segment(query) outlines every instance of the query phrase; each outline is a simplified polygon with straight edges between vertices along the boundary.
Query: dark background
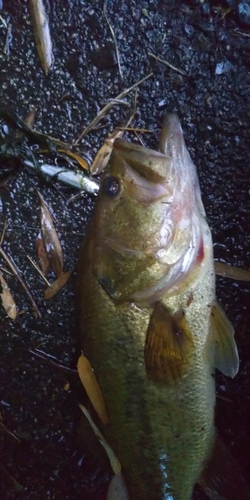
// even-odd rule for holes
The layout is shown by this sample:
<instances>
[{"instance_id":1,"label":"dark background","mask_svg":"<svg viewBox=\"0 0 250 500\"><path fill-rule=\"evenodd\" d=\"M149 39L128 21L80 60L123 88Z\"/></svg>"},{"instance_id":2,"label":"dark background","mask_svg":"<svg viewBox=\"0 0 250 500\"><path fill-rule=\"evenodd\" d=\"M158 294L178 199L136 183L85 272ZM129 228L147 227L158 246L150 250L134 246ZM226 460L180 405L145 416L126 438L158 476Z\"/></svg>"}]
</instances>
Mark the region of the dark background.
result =
<instances>
[{"instance_id":1,"label":"dark background","mask_svg":"<svg viewBox=\"0 0 250 500\"><path fill-rule=\"evenodd\" d=\"M37 109L35 128L68 142L74 141L107 101L152 71L154 76L139 86L135 126L150 129L155 133L141 135L147 146L156 148L162 119L166 111L177 111L181 119L190 153L197 167L208 220L213 233L215 258L237 266L250 267L249 200L250 186L249 182L250 28L238 13L240 2L227 2L239 6L230 10L226 2L124 0L108 2L107 11L117 39L124 80L119 75L113 39L103 13L103 1L57 0L45 1L53 42L54 64L48 76L43 73L35 48L28 1L0 1L0 16L13 27L8 58L4 52L6 30L0 20L0 59L1 103L24 119L33 104ZM20 443L0 426L0 497L6 499L74 499L99 500L103 498L110 471L108 465L101 465L97 457L91 454L79 435L81 415L77 405L82 396L76 374L54 368L30 354L29 349L38 348L74 369L77 358L73 277L61 292L47 303L43 301L44 283L27 260L27 254L35 258L35 240L40 222L40 210L36 188L40 189L54 214L64 253L65 269L74 269L81 242L95 200L86 194L80 200L67 204L61 193L68 199L75 192L58 186L60 191L19 167L17 175L8 182L8 189L0 186L1 226L6 218L8 225L3 247L14 259L41 309L43 319L35 320L28 300L14 277L7 280L19 309L25 312L13 322L7 318L2 308L0 314L1 324L0 407L3 424L18 437ZM217 296L235 327L240 356L240 372L233 381L218 373L216 423L220 436L240 467L245 478L249 482L250 442L250 363L249 308L250 288L248 284L218 278ZM129 106L116 105L103 121L103 127L91 132L81 145L90 161L109 132L129 114L135 96L132 92L125 99ZM183 71L184 76L148 56L150 51ZM70 381L70 391L64 391L65 381ZM196 498L206 498L197 491Z\"/></svg>"}]
</instances>

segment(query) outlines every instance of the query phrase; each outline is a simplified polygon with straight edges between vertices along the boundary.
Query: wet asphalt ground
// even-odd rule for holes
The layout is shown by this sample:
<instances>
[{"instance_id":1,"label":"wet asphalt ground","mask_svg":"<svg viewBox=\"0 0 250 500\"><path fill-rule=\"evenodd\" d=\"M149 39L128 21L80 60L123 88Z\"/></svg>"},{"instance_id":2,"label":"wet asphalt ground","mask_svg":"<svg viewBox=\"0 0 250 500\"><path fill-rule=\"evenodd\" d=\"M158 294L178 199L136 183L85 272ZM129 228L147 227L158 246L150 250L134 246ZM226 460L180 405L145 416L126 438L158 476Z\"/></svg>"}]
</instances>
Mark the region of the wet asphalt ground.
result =
<instances>
[{"instance_id":1,"label":"wet asphalt ground","mask_svg":"<svg viewBox=\"0 0 250 500\"><path fill-rule=\"evenodd\" d=\"M249 165L250 73L250 29L225 2L173 1L109 1L107 5L108 16L116 36L122 73L121 77L113 38L103 12L103 2L73 0L45 1L53 44L54 63L47 77L43 71L35 48L28 1L0 1L0 80L1 104L24 118L32 106L38 108L34 128L67 142L73 142L107 101L151 72L152 76L139 87L134 125L154 132L140 135L147 146L156 148L163 116L168 111L176 111L180 116L189 150L198 170L204 204L213 233L215 258L239 266L250 268L250 172ZM74 370L78 356L74 306L74 277L59 294L47 303L43 299L45 285L27 259L27 254L36 259L35 242L40 222L40 210L36 188L41 191L53 214L64 252L65 270L74 269L79 249L94 202L93 198L86 194L80 199L68 204L67 200L76 192L57 183L52 185L20 167L5 187L0 185L1 223L8 222L3 248L15 261L42 313L41 319L35 319L28 299L15 278L6 278L21 313L13 323L1 308L0 420L0 496L6 500L61 499L102 500L110 474L109 465L83 443L80 411L76 403L84 397L76 373L57 366L60 362ZM233 381L218 373L217 380L216 424L221 437L241 468L243 476L249 483L250 437L249 425L250 415L250 285L218 278L217 296L235 327L240 356L240 372ZM93 130L79 146L90 162L110 131L127 117L133 107L135 93L131 93L106 116L98 129ZM35 348L55 358L56 367L31 353ZM149 52L170 63L181 72L155 60ZM197 490L195 499L207 498ZM5 51L7 32L9 37L9 51ZM65 390L65 383L70 382L70 390ZM136 140L132 134L125 137Z\"/></svg>"}]
</instances>

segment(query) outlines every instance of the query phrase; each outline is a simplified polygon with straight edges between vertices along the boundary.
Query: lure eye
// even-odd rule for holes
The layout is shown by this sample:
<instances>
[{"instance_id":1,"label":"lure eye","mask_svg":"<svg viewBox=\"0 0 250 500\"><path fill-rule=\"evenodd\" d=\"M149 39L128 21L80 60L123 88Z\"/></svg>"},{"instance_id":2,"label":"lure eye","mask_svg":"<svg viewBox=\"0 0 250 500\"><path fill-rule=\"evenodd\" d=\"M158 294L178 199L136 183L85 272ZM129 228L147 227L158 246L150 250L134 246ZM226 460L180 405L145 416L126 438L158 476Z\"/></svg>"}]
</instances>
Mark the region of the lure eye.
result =
<instances>
[{"instance_id":1,"label":"lure eye","mask_svg":"<svg viewBox=\"0 0 250 500\"><path fill-rule=\"evenodd\" d=\"M112 176L108 176L104 178L101 185L101 192L107 196L111 198L114 198L119 194L120 190L120 185L119 181L116 177Z\"/></svg>"}]
</instances>

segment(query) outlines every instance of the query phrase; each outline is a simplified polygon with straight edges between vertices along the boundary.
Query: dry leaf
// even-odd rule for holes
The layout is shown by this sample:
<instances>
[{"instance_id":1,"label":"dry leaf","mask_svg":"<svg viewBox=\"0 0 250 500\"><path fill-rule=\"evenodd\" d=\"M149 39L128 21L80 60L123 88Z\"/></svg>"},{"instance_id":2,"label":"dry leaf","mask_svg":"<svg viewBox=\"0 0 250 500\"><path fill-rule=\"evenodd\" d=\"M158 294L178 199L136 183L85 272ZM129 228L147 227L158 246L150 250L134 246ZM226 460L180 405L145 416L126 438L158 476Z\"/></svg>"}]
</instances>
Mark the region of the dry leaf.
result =
<instances>
[{"instance_id":1,"label":"dry leaf","mask_svg":"<svg viewBox=\"0 0 250 500\"><path fill-rule=\"evenodd\" d=\"M119 475L120 473L121 475L121 465L119 461L114 452L108 443L95 424L90 415L88 411L83 405L79 404L79 406L82 411L88 420L89 423L92 429L99 440L100 444L102 445L106 452L110 462L110 464L115 474Z\"/></svg>"},{"instance_id":2,"label":"dry leaf","mask_svg":"<svg viewBox=\"0 0 250 500\"><path fill-rule=\"evenodd\" d=\"M32 128L35 120L35 116L37 111L37 109L33 106L28 113L24 121L24 122L28 127Z\"/></svg>"},{"instance_id":3,"label":"dry leaf","mask_svg":"<svg viewBox=\"0 0 250 500\"><path fill-rule=\"evenodd\" d=\"M65 391L69 391L70 389L70 383L68 382L66 382L63 388Z\"/></svg>"},{"instance_id":4,"label":"dry leaf","mask_svg":"<svg viewBox=\"0 0 250 500\"><path fill-rule=\"evenodd\" d=\"M96 126L109 111L113 106L114 104L121 103L123 98L130 92L135 89L143 82L154 75L152 71L151 73L120 93L117 97L108 103L98 112L96 116L92 121L84 130L80 135L76 141L75 140L74 146L78 144L82 139L85 136L92 130L94 126Z\"/></svg>"},{"instance_id":5,"label":"dry leaf","mask_svg":"<svg viewBox=\"0 0 250 500\"><path fill-rule=\"evenodd\" d=\"M82 168L88 171L89 171L88 165L86 161L79 155L68 150L58 149L58 152L64 153L64 154L69 156L76 160Z\"/></svg>"},{"instance_id":6,"label":"dry leaf","mask_svg":"<svg viewBox=\"0 0 250 500\"><path fill-rule=\"evenodd\" d=\"M42 0L30 0L30 5L31 15L33 26L37 51L41 62L42 67L44 71L47 75L52 63L53 58L52 49L52 44L51 40L49 27L44 5Z\"/></svg>"},{"instance_id":7,"label":"dry leaf","mask_svg":"<svg viewBox=\"0 0 250 500\"><path fill-rule=\"evenodd\" d=\"M24 124L30 128L32 129L34 123L36 111L37 111L35 107L32 107L24 120ZM20 138L24 136L25 134L24 130L22 130L18 129L15 136Z\"/></svg>"},{"instance_id":8,"label":"dry leaf","mask_svg":"<svg viewBox=\"0 0 250 500\"><path fill-rule=\"evenodd\" d=\"M106 139L104 143L98 151L96 155L90 168L90 173L93 175L97 175L101 173L107 165L109 161L112 152L114 139Z\"/></svg>"},{"instance_id":9,"label":"dry leaf","mask_svg":"<svg viewBox=\"0 0 250 500\"><path fill-rule=\"evenodd\" d=\"M47 275L49 271L50 265L47 255L41 232L39 232L36 239L36 250L40 268L45 276Z\"/></svg>"},{"instance_id":10,"label":"dry leaf","mask_svg":"<svg viewBox=\"0 0 250 500\"><path fill-rule=\"evenodd\" d=\"M102 172L107 165L112 152L113 146L115 139L123 137L124 133L124 127L128 126L133 118L133 113L123 125L122 123L122 128L115 128L114 130L105 141L102 147L98 151L96 155L90 168L90 173L93 175L97 175Z\"/></svg>"},{"instance_id":11,"label":"dry leaf","mask_svg":"<svg viewBox=\"0 0 250 500\"><path fill-rule=\"evenodd\" d=\"M3 276L0 272L0 276L1 288L2 289L0 294L3 306L7 314L11 319L15 320L17 315L16 305L14 300L11 294L7 284L3 277Z\"/></svg>"},{"instance_id":12,"label":"dry leaf","mask_svg":"<svg viewBox=\"0 0 250 500\"><path fill-rule=\"evenodd\" d=\"M232 266L229 264L215 261L214 263L215 271L216 274L221 276L235 280L244 281L250 281L250 271L236 266Z\"/></svg>"},{"instance_id":13,"label":"dry leaf","mask_svg":"<svg viewBox=\"0 0 250 500\"><path fill-rule=\"evenodd\" d=\"M63 268L63 255L61 245L55 229L51 215L47 206L42 196L38 191L39 196L41 205L41 224L42 236L48 259L51 266L58 278L62 274Z\"/></svg>"},{"instance_id":14,"label":"dry leaf","mask_svg":"<svg viewBox=\"0 0 250 500\"><path fill-rule=\"evenodd\" d=\"M86 357L82 354L78 359L77 368L80 379L93 406L99 417L106 426L108 422L108 417L104 400L102 395L101 390L92 368L90 363Z\"/></svg>"},{"instance_id":15,"label":"dry leaf","mask_svg":"<svg viewBox=\"0 0 250 500\"><path fill-rule=\"evenodd\" d=\"M55 296L67 282L72 272L73 271L67 271L59 276L58 279L55 280L52 285L45 290L44 297L45 300L48 300Z\"/></svg>"}]
</instances>

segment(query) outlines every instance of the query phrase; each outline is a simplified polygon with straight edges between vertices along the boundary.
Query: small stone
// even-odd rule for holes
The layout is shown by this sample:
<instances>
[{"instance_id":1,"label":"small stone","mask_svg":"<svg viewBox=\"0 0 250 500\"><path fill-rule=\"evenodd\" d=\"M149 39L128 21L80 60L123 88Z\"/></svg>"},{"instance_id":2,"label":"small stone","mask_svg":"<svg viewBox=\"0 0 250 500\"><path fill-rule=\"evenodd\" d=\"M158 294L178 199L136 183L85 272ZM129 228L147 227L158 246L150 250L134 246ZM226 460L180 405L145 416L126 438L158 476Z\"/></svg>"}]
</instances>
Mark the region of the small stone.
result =
<instances>
[{"instance_id":1,"label":"small stone","mask_svg":"<svg viewBox=\"0 0 250 500\"><path fill-rule=\"evenodd\" d=\"M250 0L244 0L240 1L237 7L238 14L240 21L248 25L250 25Z\"/></svg>"}]
</instances>

